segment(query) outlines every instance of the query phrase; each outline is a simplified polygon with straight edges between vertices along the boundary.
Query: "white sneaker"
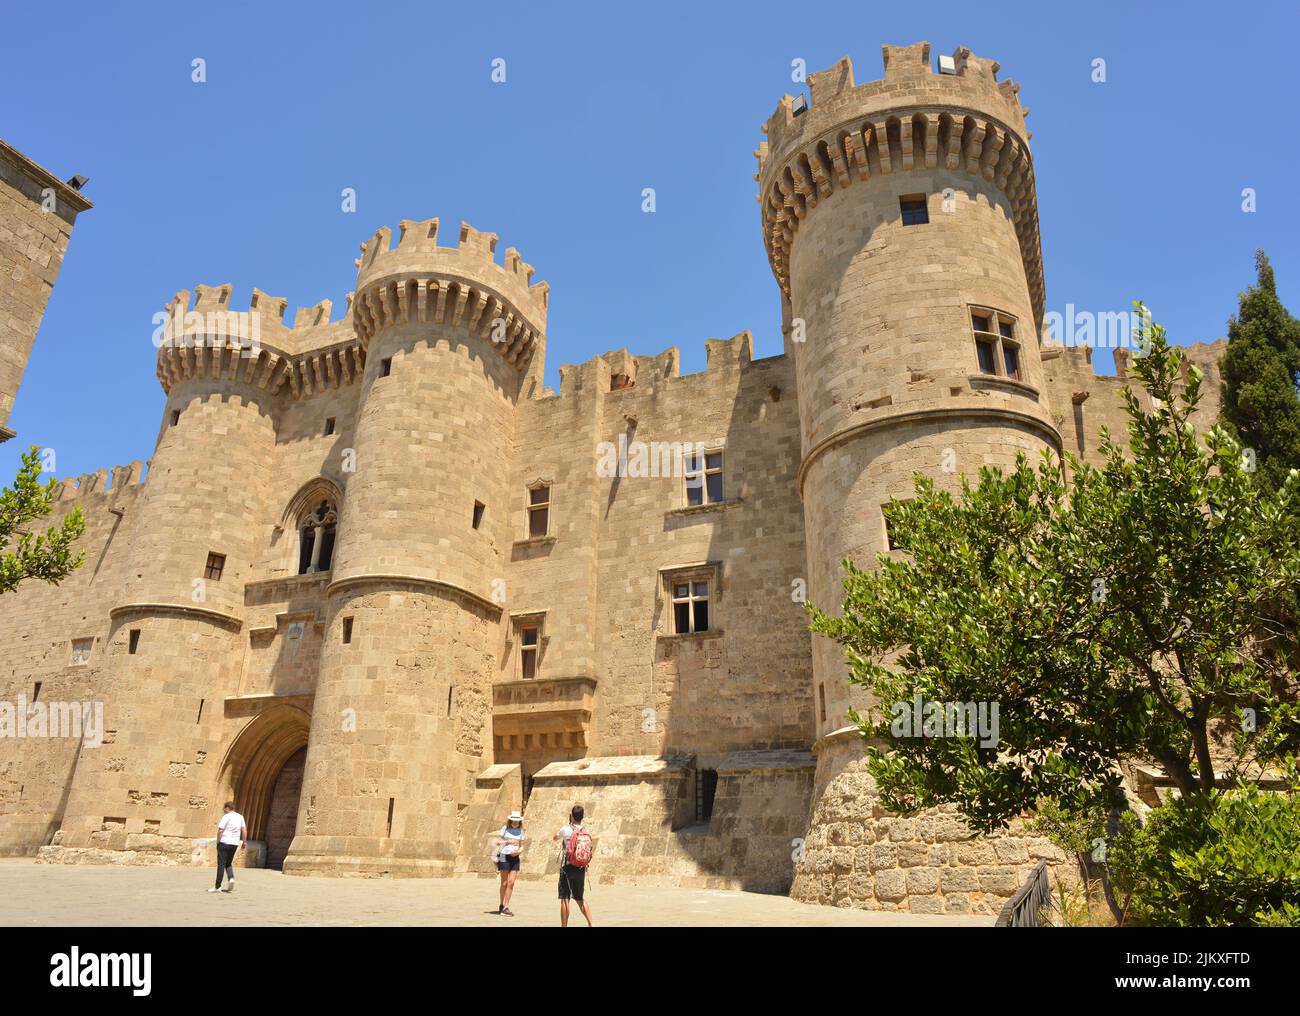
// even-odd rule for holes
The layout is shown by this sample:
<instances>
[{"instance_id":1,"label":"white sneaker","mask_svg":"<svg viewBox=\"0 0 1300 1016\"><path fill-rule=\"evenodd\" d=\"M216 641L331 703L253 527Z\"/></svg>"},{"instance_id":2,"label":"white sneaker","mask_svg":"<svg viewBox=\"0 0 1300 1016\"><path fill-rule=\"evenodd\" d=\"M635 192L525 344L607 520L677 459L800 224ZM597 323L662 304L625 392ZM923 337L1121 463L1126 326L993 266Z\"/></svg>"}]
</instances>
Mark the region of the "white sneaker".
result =
<instances>
[{"instance_id":1,"label":"white sneaker","mask_svg":"<svg viewBox=\"0 0 1300 1016\"><path fill-rule=\"evenodd\" d=\"M233 892L235 887L233 880L226 887L220 891L227 892Z\"/></svg>"},{"instance_id":2,"label":"white sneaker","mask_svg":"<svg viewBox=\"0 0 1300 1016\"><path fill-rule=\"evenodd\" d=\"M209 893L214 893L222 891L218 888L210 888L207 890L205 890Z\"/></svg>"}]
</instances>

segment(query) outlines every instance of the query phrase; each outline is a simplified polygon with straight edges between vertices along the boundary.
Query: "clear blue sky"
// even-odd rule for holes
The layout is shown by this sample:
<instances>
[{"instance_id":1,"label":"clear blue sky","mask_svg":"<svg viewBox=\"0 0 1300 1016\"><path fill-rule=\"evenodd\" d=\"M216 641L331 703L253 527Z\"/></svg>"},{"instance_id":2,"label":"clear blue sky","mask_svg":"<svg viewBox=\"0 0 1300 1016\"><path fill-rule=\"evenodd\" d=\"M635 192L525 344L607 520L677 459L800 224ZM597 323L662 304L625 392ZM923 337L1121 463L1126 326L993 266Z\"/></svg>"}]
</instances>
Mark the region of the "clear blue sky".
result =
<instances>
[{"instance_id":1,"label":"clear blue sky","mask_svg":"<svg viewBox=\"0 0 1300 1016\"><path fill-rule=\"evenodd\" d=\"M792 59L818 70L849 53L860 82L881 76L880 44L930 40L937 54L965 44L1021 83L1037 166L1049 309L1122 310L1140 296L1181 343L1218 339L1253 273L1253 249L1262 245L1274 261L1283 298L1300 313L1300 204L1295 183L1300 147L1293 106L1300 89L1295 4L820 3L809 4L313 3L292 11L242 4L15 5L4 14L0 78L5 100L1 136L62 177L85 173L94 209L80 217L10 422L20 437L0 446L0 477L13 477L20 449L32 443L55 448L61 477L151 456L164 399L154 374L151 318L177 290L230 281L241 309L254 285L299 307L331 297L338 313L355 280L357 245L382 225L438 215L453 233L462 219L516 247L551 286L547 381L557 384L557 368L621 346L648 355L679 345L685 372L704 368L704 340L752 328L759 356L780 352L778 295L762 249L753 175L761 125L791 83ZM357 189L357 213L340 212L342 188ZM641 212L641 188L656 188L658 212ZM1242 213L1242 188L1256 188L1258 211ZM191 83L192 59L206 59L207 83ZM506 60L506 83L490 81L492 59ZM1095 57L1106 60L1107 83L1090 80Z\"/></svg>"}]
</instances>

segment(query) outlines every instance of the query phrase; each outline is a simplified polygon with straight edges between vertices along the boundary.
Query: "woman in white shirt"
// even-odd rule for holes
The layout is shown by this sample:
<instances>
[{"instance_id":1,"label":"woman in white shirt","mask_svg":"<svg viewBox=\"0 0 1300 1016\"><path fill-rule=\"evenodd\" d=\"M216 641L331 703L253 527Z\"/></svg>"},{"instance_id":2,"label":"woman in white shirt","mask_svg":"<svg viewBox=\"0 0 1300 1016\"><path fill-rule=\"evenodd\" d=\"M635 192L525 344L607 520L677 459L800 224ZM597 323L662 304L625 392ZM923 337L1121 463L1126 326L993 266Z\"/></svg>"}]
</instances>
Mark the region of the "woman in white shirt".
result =
<instances>
[{"instance_id":1,"label":"woman in white shirt","mask_svg":"<svg viewBox=\"0 0 1300 1016\"><path fill-rule=\"evenodd\" d=\"M494 843L493 855L500 873L500 900L498 913L505 916L514 916L509 905L520 867L520 859L524 844L523 816L520 812L514 811L508 816L506 825L501 828Z\"/></svg>"}]
</instances>

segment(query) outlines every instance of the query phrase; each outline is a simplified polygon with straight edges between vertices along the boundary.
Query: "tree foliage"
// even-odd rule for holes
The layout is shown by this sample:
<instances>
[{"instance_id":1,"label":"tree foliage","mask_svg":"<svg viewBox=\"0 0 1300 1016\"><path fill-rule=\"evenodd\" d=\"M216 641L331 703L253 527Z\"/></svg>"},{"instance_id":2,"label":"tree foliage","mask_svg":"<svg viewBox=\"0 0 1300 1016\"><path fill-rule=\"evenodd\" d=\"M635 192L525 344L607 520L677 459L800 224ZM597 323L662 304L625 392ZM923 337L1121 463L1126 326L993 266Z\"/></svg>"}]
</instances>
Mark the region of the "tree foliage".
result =
<instances>
[{"instance_id":1,"label":"tree foliage","mask_svg":"<svg viewBox=\"0 0 1300 1016\"><path fill-rule=\"evenodd\" d=\"M855 720L868 740L868 765L887 807L904 812L954 802L977 830L994 830L1049 796L1068 812L1110 807L1118 799L1121 760L1142 759L1158 762L1185 796L1208 794L1216 784L1211 739L1216 723L1239 730L1240 772L1275 760L1298 726L1295 711L1278 689L1292 684L1256 623L1266 605L1300 587L1300 478L1292 471L1275 491L1261 491L1237 442L1221 427L1199 439L1189 420L1201 397L1201 374L1154 324L1143 330L1144 356L1135 358L1130 374L1151 399L1125 388L1128 441L1103 434L1101 468L1045 453L1035 467L1022 456L1010 472L987 467L953 494L918 473L913 500L891 502L889 513L901 554L881 555L876 571L847 562L842 616L815 609L812 629L843 644L854 682L866 688L873 707ZM975 736L909 736L891 721L891 707L918 697L927 703L985 703L998 705L997 743L985 745Z\"/></svg>"},{"instance_id":2,"label":"tree foliage","mask_svg":"<svg viewBox=\"0 0 1300 1016\"><path fill-rule=\"evenodd\" d=\"M0 594L12 592L22 581L33 578L57 584L84 562L84 552L73 552L72 546L85 530L83 512L78 508L67 514L58 525L41 532L32 532L30 525L46 517L54 506L58 485L52 478L46 485L40 482L41 465L39 449L34 446L22 456L22 466L13 485L0 491Z\"/></svg>"}]
</instances>

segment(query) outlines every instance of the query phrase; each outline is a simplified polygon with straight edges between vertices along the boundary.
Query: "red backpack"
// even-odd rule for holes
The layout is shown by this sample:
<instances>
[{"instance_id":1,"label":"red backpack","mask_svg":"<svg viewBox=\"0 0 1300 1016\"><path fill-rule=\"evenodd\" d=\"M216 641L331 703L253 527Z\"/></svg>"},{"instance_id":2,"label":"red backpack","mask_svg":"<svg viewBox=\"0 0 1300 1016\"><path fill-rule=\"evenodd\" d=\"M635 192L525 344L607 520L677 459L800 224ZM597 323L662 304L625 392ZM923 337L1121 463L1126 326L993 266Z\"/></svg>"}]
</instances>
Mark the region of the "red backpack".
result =
<instances>
[{"instance_id":1,"label":"red backpack","mask_svg":"<svg viewBox=\"0 0 1300 1016\"><path fill-rule=\"evenodd\" d=\"M579 868L586 868L589 864L592 857L593 847L591 835L585 828L574 828L568 842L566 854L566 863L571 866Z\"/></svg>"}]
</instances>

